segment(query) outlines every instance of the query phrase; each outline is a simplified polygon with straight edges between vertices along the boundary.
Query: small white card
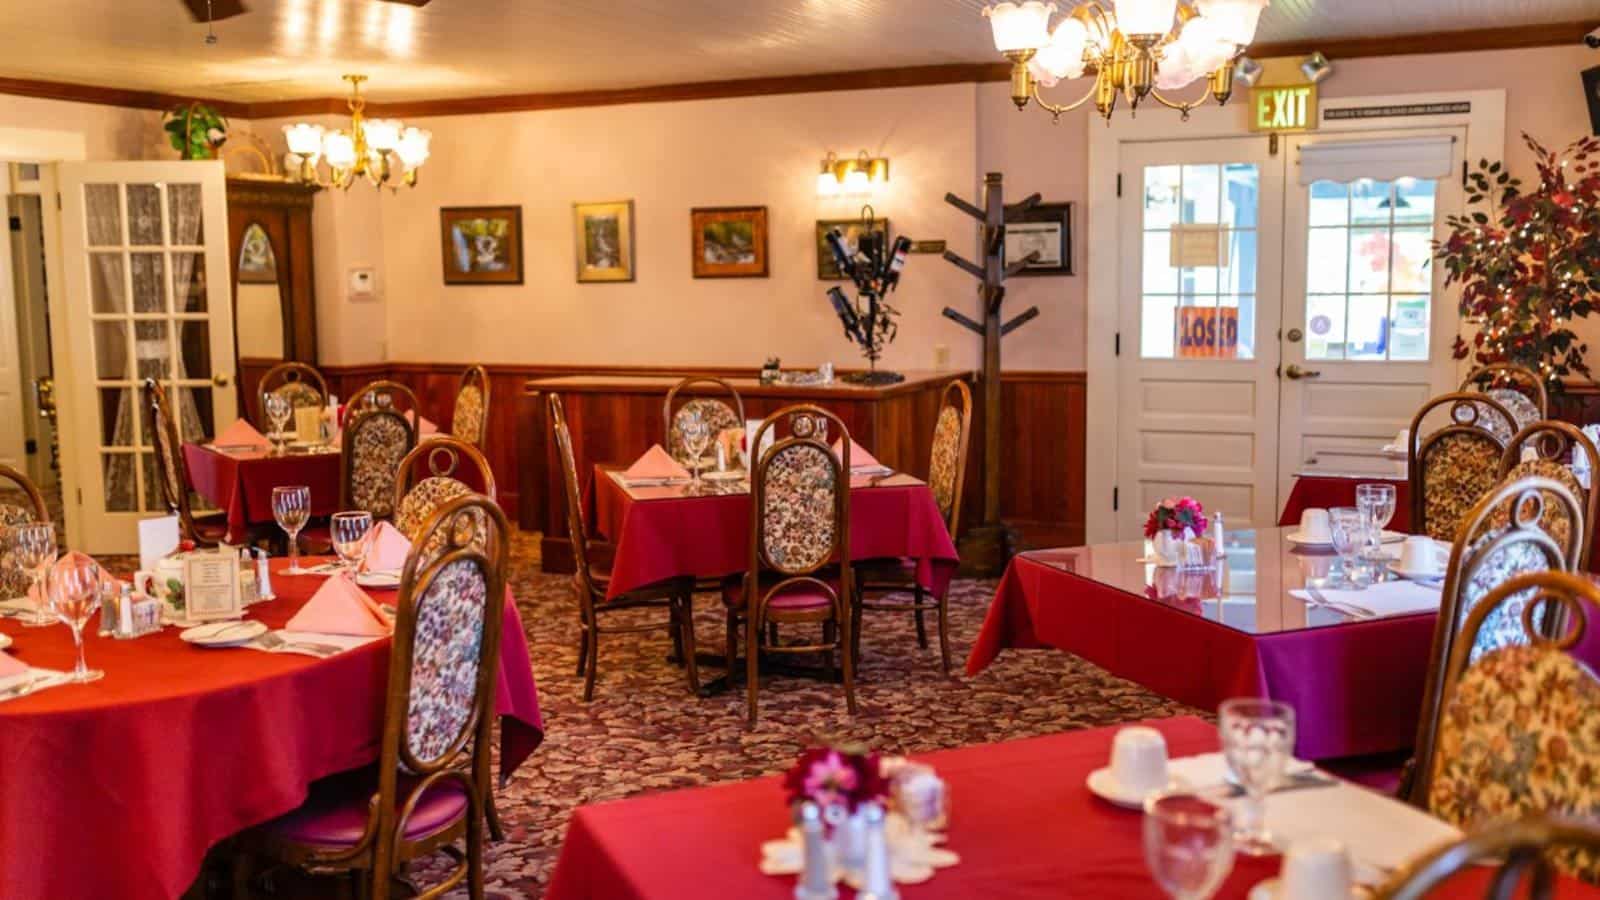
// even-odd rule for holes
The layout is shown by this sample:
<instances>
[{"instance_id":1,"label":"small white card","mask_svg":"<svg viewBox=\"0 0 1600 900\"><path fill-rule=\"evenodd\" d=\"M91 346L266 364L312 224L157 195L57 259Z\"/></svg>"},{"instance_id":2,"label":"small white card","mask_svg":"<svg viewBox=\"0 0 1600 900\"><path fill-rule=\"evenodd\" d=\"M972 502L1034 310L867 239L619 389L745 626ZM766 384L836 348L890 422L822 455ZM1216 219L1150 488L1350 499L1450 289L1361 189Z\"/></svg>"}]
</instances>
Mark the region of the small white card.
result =
<instances>
[{"instance_id":1,"label":"small white card","mask_svg":"<svg viewBox=\"0 0 1600 900\"><path fill-rule=\"evenodd\" d=\"M239 562L236 550L223 548L213 552L197 552L189 554L184 560L185 570L184 586L187 621L202 622L238 618L242 613Z\"/></svg>"},{"instance_id":2,"label":"small white card","mask_svg":"<svg viewBox=\"0 0 1600 900\"><path fill-rule=\"evenodd\" d=\"M140 520L138 524L140 563L139 569L147 571L154 571L159 560L176 550L180 542L179 522L177 515Z\"/></svg>"}]
</instances>

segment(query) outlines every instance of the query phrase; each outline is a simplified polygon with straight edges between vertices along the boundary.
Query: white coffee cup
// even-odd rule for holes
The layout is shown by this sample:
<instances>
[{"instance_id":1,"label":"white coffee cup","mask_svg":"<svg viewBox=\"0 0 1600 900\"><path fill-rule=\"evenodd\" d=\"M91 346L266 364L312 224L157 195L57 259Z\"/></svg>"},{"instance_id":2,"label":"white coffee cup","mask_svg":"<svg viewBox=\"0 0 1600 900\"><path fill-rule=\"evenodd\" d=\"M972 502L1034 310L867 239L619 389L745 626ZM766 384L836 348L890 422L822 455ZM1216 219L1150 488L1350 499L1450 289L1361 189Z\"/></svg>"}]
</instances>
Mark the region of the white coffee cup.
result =
<instances>
[{"instance_id":1,"label":"white coffee cup","mask_svg":"<svg viewBox=\"0 0 1600 900\"><path fill-rule=\"evenodd\" d=\"M1309 508L1302 512L1299 529L1298 537L1307 543L1331 543L1331 532L1329 514L1326 509L1316 508Z\"/></svg>"},{"instance_id":2,"label":"white coffee cup","mask_svg":"<svg viewBox=\"0 0 1600 900\"><path fill-rule=\"evenodd\" d=\"M1406 538L1401 547L1398 568L1405 573L1443 575L1448 562L1449 547L1424 535L1411 535Z\"/></svg>"},{"instance_id":3,"label":"white coffee cup","mask_svg":"<svg viewBox=\"0 0 1600 900\"><path fill-rule=\"evenodd\" d=\"M1163 735L1153 728L1142 726L1121 728L1114 736L1111 759L1111 774L1118 787L1131 794L1143 794L1164 788L1168 782L1168 762L1167 749Z\"/></svg>"},{"instance_id":4,"label":"white coffee cup","mask_svg":"<svg viewBox=\"0 0 1600 900\"><path fill-rule=\"evenodd\" d=\"M1283 860L1277 894L1278 900L1349 900L1352 888L1352 868L1344 843L1332 838L1321 837L1297 840L1290 847Z\"/></svg>"}]
</instances>

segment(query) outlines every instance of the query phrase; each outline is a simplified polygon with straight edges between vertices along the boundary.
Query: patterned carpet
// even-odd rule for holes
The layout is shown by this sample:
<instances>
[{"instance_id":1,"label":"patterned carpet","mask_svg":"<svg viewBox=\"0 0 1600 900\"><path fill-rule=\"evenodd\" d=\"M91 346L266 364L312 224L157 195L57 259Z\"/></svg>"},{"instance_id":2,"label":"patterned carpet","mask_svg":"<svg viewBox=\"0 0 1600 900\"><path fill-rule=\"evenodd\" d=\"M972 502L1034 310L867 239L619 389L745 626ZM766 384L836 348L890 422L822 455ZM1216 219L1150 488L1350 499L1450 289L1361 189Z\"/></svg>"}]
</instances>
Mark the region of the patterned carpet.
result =
<instances>
[{"instance_id":1,"label":"patterned carpet","mask_svg":"<svg viewBox=\"0 0 1600 900\"><path fill-rule=\"evenodd\" d=\"M541 897L573 807L642 793L743 779L784 770L804 748L828 739L854 739L887 751L914 753L1193 711L1069 655L1050 651L1008 653L978 678L940 675L936 639L927 651L917 648L910 614L870 614L863 635L863 666L858 675L859 715L848 717L840 687L780 677L762 682L759 727L746 730L743 692L702 701L689 697L680 671L665 661L671 645L665 631L602 639L595 701L581 702L582 680L574 675L578 629L567 577L540 573L534 536L520 534L513 551L515 591L530 640L547 730L546 741L498 796L508 840L490 847L488 861L489 896L503 900ZM951 591L952 660L962 662L978 631L994 587L993 581L958 580ZM697 634L702 650L719 645L723 628L719 600L709 595L698 598ZM415 872L423 885L436 873L425 866ZM702 679L721 674L702 668Z\"/></svg>"}]
</instances>

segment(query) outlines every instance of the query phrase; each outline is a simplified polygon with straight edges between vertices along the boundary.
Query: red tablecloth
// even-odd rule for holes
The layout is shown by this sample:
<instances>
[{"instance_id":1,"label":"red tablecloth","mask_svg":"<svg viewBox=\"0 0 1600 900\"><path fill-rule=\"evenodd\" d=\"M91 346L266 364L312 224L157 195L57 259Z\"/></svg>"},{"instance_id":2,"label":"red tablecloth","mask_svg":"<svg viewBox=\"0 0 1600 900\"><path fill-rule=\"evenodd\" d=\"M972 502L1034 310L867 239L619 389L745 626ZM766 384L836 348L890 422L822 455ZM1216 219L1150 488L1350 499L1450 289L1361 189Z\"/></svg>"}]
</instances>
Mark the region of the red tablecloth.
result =
<instances>
[{"instance_id":1,"label":"red tablecloth","mask_svg":"<svg viewBox=\"0 0 1600 900\"><path fill-rule=\"evenodd\" d=\"M194 443L185 443L183 450L192 488L227 515L229 542L242 542L248 525L274 522L271 501L272 488L280 486L304 484L310 488L313 517L327 516L337 511L340 497L340 455L336 453L270 456L265 453L225 453Z\"/></svg>"},{"instance_id":2,"label":"red tablecloth","mask_svg":"<svg viewBox=\"0 0 1600 900\"><path fill-rule=\"evenodd\" d=\"M596 529L615 545L608 599L635 588L676 576L719 577L745 572L749 563L751 500L749 493L688 497L667 496L677 489L654 489L663 495L660 499L636 499L603 469L596 469L593 493ZM937 595L946 590L960 560L927 485L908 477L906 483L866 486L864 479L852 487L850 538L852 559L903 557L919 560L918 582ZM638 492L648 497L653 489L642 489Z\"/></svg>"},{"instance_id":3,"label":"red tablecloth","mask_svg":"<svg viewBox=\"0 0 1600 900\"><path fill-rule=\"evenodd\" d=\"M952 805L948 845L962 860L921 885L899 886L905 900L1003 897L1012 900L1076 898L1158 898L1163 896L1148 874L1142 851L1142 816L1096 799L1083 784L1089 772L1106 764L1114 727L945 751L917 757L933 765L947 782ZM781 836L789 823L779 779L771 777L718 786L661 793L578 809L572 817L546 897L550 900L675 900L726 898L782 900L793 896L794 877L763 876L757 869L761 842ZM1186 717L1149 723L1163 731L1174 757L1217 750L1216 730L1199 719ZM1253 884L1276 875L1280 859L1239 857L1217 898L1244 898ZM1483 897L1488 871L1480 869L1462 875L1432 897ZM1600 897L1600 891L1564 879L1558 897Z\"/></svg>"},{"instance_id":4,"label":"red tablecloth","mask_svg":"<svg viewBox=\"0 0 1600 900\"><path fill-rule=\"evenodd\" d=\"M386 640L325 660L247 650L204 650L188 646L172 628L132 641L86 635L88 663L108 674L95 684L54 688L0 705L0 898L175 898L193 882L207 849L222 838L296 808L315 779L372 763L378 757L389 654ZM508 591L497 689L503 773L513 770L540 744L543 728L525 634ZM0 625L16 642L9 652L32 665L69 670L75 655L66 626L30 630L7 618ZM273 574L278 600L250 607L249 615L278 628L311 596L322 577ZM372 591L375 598L389 603L394 592Z\"/></svg>"}]
</instances>

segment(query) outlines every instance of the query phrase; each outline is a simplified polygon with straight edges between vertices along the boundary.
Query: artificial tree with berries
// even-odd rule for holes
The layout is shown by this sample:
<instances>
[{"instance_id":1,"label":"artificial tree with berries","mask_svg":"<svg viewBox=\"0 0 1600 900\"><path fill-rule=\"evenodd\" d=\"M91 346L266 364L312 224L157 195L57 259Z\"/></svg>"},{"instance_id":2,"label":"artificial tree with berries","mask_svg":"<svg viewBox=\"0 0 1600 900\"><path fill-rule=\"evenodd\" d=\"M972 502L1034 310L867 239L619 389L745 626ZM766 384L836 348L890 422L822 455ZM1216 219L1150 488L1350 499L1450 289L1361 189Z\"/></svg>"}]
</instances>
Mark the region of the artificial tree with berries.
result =
<instances>
[{"instance_id":1,"label":"artificial tree with berries","mask_svg":"<svg viewBox=\"0 0 1600 900\"><path fill-rule=\"evenodd\" d=\"M1600 304L1600 138L1583 138L1557 153L1525 134L1522 138L1537 160L1538 185L1524 194L1521 180L1511 177L1502 163L1484 160L1467 176L1468 204L1487 207L1445 219L1452 231L1444 241L1435 242L1435 255L1446 272L1445 285L1461 284L1460 311L1464 318L1481 326L1471 342L1458 335L1455 346L1456 359L1471 357L1478 364L1509 362L1538 372L1552 391L1561 391L1564 379L1574 375L1591 378L1584 356L1588 349L1571 328L1573 320L1586 317Z\"/></svg>"}]
</instances>

